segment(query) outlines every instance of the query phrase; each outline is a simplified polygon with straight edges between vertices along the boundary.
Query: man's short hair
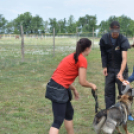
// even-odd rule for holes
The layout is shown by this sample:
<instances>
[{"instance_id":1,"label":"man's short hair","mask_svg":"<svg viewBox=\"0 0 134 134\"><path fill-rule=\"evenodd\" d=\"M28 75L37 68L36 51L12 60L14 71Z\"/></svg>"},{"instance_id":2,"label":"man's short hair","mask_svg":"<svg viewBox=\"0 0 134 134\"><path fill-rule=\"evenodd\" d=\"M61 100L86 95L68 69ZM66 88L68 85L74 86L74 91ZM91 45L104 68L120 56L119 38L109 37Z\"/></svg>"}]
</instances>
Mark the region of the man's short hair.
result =
<instances>
[{"instance_id":1,"label":"man's short hair","mask_svg":"<svg viewBox=\"0 0 134 134\"><path fill-rule=\"evenodd\" d=\"M113 21L112 23L111 21L110 28L114 28L112 27L117 26L120 28L120 25L118 21Z\"/></svg>"}]
</instances>

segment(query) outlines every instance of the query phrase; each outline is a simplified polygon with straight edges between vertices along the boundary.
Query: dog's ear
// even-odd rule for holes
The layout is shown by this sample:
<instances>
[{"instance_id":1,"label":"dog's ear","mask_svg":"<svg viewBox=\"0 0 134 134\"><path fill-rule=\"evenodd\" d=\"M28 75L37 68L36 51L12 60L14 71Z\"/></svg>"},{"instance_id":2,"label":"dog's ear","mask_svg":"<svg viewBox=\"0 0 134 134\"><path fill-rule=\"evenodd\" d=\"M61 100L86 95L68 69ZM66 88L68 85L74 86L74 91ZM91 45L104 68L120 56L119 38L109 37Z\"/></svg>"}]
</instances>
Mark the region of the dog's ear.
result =
<instances>
[{"instance_id":1,"label":"dog's ear","mask_svg":"<svg viewBox=\"0 0 134 134\"><path fill-rule=\"evenodd\" d=\"M133 45L130 46L133 47L134 47L134 43Z\"/></svg>"},{"instance_id":2,"label":"dog's ear","mask_svg":"<svg viewBox=\"0 0 134 134\"><path fill-rule=\"evenodd\" d=\"M131 101L133 101L133 98L134 97L130 96L127 98Z\"/></svg>"},{"instance_id":3,"label":"dog's ear","mask_svg":"<svg viewBox=\"0 0 134 134\"><path fill-rule=\"evenodd\" d=\"M117 98L118 100L121 99L121 95L120 94Z\"/></svg>"},{"instance_id":4,"label":"dog's ear","mask_svg":"<svg viewBox=\"0 0 134 134\"><path fill-rule=\"evenodd\" d=\"M132 96L132 89L129 89L126 94L126 95L131 96Z\"/></svg>"}]
</instances>

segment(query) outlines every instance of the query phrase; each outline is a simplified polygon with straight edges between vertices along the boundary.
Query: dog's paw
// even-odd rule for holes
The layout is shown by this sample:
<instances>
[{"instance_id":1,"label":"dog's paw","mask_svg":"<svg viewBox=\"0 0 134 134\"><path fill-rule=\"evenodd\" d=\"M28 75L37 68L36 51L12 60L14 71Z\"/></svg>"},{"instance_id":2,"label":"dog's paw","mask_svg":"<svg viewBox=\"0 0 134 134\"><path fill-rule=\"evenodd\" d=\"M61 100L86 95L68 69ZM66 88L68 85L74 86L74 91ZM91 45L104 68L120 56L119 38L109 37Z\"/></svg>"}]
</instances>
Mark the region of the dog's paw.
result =
<instances>
[{"instance_id":1,"label":"dog's paw","mask_svg":"<svg viewBox=\"0 0 134 134\"><path fill-rule=\"evenodd\" d=\"M134 134L132 133L127 133L130 134Z\"/></svg>"}]
</instances>

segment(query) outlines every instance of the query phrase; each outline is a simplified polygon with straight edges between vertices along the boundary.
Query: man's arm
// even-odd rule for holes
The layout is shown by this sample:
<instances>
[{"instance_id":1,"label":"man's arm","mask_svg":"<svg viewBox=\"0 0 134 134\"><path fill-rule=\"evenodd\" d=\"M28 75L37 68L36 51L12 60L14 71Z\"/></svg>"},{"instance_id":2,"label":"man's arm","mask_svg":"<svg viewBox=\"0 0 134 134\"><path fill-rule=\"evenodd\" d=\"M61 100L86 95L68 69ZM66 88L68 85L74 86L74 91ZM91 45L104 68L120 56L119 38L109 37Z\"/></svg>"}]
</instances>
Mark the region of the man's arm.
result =
<instances>
[{"instance_id":1,"label":"man's arm","mask_svg":"<svg viewBox=\"0 0 134 134\"><path fill-rule=\"evenodd\" d=\"M121 68L117 76L119 78L123 79L123 75L122 77L124 71L126 67L127 61L127 51L122 51L122 59Z\"/></svg>"},{"instance_id":2,"label":"man's arm","mask_svg":"<svg viewBox=\"0 0 134 134\"><path fill-rule=\"evenodd\" d=\"M101 38L100 42L100 46L101 54L102 63L103 71L104 76L105 76L109 75L107 73L107 54L105 49L103 40Z\"/></svg>"},{"instance_id":3,"label":"man's arm","mask_svg":"<svg viewBox=\"0 0 134 134\"><path fill-rule=\"evenodd\" d=\"M107 67L107 54L105 49L103 40L101 38L100 42L100 46L101 54L102 63L102 67L105 68Z\"/></svg>"}]
</instances>

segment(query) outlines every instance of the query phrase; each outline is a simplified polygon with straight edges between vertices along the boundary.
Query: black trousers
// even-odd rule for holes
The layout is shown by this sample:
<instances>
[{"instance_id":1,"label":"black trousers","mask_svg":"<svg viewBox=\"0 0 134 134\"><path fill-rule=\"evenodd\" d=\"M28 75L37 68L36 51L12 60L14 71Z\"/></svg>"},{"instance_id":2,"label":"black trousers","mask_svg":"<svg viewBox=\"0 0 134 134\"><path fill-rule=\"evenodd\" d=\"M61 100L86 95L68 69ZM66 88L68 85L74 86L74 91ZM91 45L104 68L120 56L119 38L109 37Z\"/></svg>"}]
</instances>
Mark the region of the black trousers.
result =
<instances>
[{"instance_id":1,"label":"black trousers","mask_svg":"<svg viewBox=\"0 0 134 134\"><path fill-rule=\"evenodd\" d=\"M54 117L54 121L53 122L52 127L54 127L58 129L60 128L64 120L64 119L69 121L73 120L74 110L72 106L70 101L69 101L65 103L61 103L53 102L52 100L52 108Z\"/></svg>"},{"instance_id":2,"label":"black trousers","mask_svg":"<svg viewBox=\"0 0 134 134\"><path fill-rule=\"evenodd\" d=\"M117 74L118 74L120 70L118 69L114 70L108 70L108 76L105 77L105 97L106 109L107 109L113 105L115 104L115 100L116 94L115 94L116 92L115 83L117 83L119 95L122 95L121 90L123 90L124 86L122 84L117 78ZM128 77L128 71L124 71L123 75L124 79L127 79Z\"/></svg>"}]
</instances>

